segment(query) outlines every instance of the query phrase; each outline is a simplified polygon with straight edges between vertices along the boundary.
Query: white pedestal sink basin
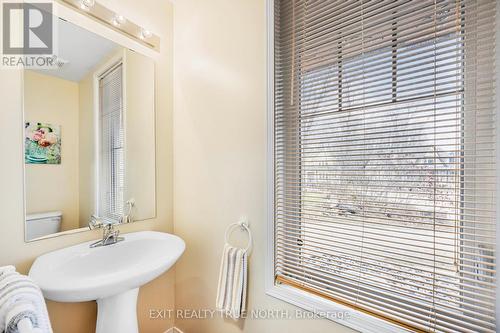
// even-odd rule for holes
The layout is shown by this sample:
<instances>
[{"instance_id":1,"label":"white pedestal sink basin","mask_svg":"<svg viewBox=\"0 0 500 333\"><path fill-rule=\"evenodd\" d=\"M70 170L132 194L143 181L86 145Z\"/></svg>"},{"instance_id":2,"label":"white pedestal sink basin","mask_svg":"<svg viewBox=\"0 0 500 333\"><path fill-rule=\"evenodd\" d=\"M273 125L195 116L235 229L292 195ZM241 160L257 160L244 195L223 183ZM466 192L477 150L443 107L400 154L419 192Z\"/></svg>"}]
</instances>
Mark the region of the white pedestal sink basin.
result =
<instances>
[{"instance_id":1,"label":"white pedestal sink basin","mask_svg":"<svg viewBox=\"0 0 500 333\"><path fill-rule=\"evenodd\" d=\"M94 248L88 246L95 241L87 242L45 254L37 258L31 268L29 275L41 288L45 297L50 300L61 302L80 302L96 300L98 304L98 313L96 333L138 333L136 305L139 287L151 281L169 269L178 259L182 254L186 246L182 239L174 235L159 232L145 231L123 235L124 241L111 245Z\"/></svg>"}]
</instances>

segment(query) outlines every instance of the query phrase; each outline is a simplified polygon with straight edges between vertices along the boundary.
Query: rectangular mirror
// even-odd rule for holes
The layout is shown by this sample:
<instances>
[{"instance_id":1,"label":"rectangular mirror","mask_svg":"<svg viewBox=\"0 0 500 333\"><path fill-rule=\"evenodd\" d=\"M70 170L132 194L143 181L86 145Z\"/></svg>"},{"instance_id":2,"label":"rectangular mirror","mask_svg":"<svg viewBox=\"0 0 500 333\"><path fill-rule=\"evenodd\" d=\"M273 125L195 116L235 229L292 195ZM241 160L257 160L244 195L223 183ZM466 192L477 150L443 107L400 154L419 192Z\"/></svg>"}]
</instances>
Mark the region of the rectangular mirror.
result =
<instances>
[{"instance_id":1,"label":"rectangular mirror","mask_svg":"<svg viewBox=\"0 0 500 333\"><path fill-rule=\"evenodd\" d=\"M87 227L92 217L110 223L117 223L143 220L155 217L155 65L153 60L63 19L55 17L58 35L57 69L36 69L24 70L24 148L26 235L27 241L43 238L62 232Z\"/></svg>"}]
</instances>

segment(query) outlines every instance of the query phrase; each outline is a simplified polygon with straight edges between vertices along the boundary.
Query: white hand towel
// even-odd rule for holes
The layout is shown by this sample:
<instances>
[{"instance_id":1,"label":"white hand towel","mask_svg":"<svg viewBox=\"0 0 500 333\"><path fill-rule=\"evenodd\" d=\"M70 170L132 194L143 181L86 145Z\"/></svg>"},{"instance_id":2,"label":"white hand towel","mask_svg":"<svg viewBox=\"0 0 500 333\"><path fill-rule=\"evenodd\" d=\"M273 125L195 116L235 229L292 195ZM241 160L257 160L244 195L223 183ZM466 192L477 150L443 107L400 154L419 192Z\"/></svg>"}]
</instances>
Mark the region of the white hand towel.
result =
<instances>
[{"instance_id":1,"label":"white hand towel","mask_svg":"<svg viewBox=\"0 0 500 333\"><path fill-rule=\"evenodd\" d=\"M27 318L30 320L34 331L42 333L52 333L52 331L44 298L39 288L27 277L16 272L14 267L10 266L0 267L0 332L11 333L23 333L17 325L21 322L25 323Z\"/></svg>"},{"instance_id":2,"label":"white hand towel","mask_svg":"<svg viewBox=\"0 0 500 333\"><path fill-rule=\"evenodd\" d=\"M244 249L236 248L226 244L224 247L221 263L218 286L216 304L217 310L225 312L224 314L234 319L241 318L246 309L247 263L247 254Z\"/></svg>"}]
</instances>

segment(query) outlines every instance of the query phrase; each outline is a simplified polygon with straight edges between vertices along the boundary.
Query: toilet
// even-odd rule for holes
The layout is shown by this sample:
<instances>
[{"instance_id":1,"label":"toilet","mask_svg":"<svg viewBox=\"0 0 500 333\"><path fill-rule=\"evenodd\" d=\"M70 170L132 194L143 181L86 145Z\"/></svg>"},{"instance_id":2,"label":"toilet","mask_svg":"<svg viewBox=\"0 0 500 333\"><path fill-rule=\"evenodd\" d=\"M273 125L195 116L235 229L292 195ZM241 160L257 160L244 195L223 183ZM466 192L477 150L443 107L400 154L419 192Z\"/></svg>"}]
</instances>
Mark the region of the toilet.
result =
<instances>
[{"instance_id":1,"label":"toilet","mask_svg":"<svg viewBox=\"0 0 500 333\"><path fill-rule=\"evenodd\" d=\"M59 232L61 227L62 213L59 211L52 211L54 212L49 212L33 214L28 214L26 217L26 240L30 240L48 235Z\"/></svg>"}]
</instances>

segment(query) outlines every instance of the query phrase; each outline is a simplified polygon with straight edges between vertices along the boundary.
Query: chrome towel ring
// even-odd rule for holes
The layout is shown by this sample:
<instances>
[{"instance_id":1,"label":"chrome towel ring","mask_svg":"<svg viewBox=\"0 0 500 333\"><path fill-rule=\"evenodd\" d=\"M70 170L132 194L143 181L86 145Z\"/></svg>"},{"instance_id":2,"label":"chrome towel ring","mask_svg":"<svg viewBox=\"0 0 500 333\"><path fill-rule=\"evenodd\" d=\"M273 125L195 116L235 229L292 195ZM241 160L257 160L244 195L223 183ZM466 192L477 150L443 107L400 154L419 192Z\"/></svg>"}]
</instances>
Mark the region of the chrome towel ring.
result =
<instances>
[{"instance_id":1,"label":"chrome towel ring","mask_svg":"<svg viewBox=\"0 0 500 333\"><path fill-rule=\"evenodd\" d=\"M245 250L246 253L249 254L252 248L253 240L251 230L250 230L248 222L246 218L242 218L240 221L230 224L227 228L225 232L225 243L229 245L229 240L230 236L235 229L238 228L248 233L248 244Z\"/></svg>"}]
</instances>

